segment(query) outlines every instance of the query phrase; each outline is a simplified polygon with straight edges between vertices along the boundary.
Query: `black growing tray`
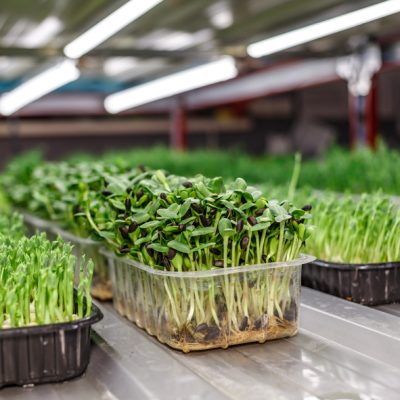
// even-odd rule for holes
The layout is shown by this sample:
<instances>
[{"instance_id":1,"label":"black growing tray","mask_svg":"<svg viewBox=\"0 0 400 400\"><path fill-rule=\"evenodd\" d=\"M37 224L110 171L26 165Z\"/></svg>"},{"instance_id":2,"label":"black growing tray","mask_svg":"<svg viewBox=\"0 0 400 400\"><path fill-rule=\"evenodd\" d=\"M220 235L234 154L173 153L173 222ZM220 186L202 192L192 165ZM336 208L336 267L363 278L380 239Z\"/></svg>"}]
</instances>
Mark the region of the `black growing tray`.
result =
<instances>
[{"instance_id":1,"label":"black growing tray","mask_svg":"<svg viewBox=\"0 0 400 400\"><path fill-rule=\"evenodd\" d=\"M81 375L85 370L89 362L90 354L90 333L92 324L102 319L103 315L98 307L93 304L91 315L86 318L70 322L28 327L0 329L0 387L14 385L20 386L63 381Z\"/></svg>"},{"instance_id":2,"label":"black growing tray","mask_svg":"<svg viewBox=\"0 0 400 400\"><path fill-rule=\"evenodd\" d=\"M375 305L400 302L400 262L377 263L367 264L343 264L318 260L302 266L302 285L333 295L361 304L370 306Z\"/></svg>"}]
</instances>

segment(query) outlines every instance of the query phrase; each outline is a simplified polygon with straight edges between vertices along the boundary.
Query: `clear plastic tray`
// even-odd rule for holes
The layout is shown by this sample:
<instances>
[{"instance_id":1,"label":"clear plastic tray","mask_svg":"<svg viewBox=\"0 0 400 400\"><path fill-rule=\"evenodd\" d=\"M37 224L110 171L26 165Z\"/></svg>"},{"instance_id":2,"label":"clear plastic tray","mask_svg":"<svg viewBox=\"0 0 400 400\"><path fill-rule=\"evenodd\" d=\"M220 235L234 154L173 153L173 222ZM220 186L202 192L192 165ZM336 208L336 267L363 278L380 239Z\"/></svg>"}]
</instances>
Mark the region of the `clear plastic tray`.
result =
<instances>
[{"instance_id":1,"label":"clear plastic tray","mask_svg":"<svg viewBox=\"0 0 400 400\"><path fill-rule=\"evenodd\" d=\"M177 272L159 271L124 257L119 257L103 249L100 251L108 257L113 289L114 306L117 311L157 338L161 342L185 352L217 348L226 348L232 345L253 342L261 342L295 335L298 330L298 314L299 310L301 266L316 258L304 255L293 261L196 272Z\"/></svg>"},{"instance_id":2,"label":"clear plastic tray","mask_svg":"<svg viewBox=\"0 0 400 400\"><path fill-rule=\"evenodd\" d=\"M84 254L87 259L89 258L93 260L94 264L94 270L91 291L92 296L102 301L112 300L112 288L107 259L100 251L103 242L101 242L86 238L82 238L65 231L59 228L55 228L54 232L73 245L73 250L77 259L77 270L79 270L81 258Z\"/></svg>"}]
</instances>

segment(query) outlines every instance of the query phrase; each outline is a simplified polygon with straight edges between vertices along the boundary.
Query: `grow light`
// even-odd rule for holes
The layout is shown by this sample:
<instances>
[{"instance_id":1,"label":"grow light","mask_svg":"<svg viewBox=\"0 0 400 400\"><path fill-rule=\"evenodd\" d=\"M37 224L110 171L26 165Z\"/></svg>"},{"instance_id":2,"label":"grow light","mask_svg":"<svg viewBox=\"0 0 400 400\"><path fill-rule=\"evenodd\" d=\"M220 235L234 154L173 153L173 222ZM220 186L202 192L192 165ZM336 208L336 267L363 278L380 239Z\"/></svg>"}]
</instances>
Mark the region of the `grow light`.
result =
<instances>
[{"instance_id":1,"label":"grow light","mask_svg":"<svg viewBox=\"0 0 400 400\"><path fill-rule=\"evenodd\" d=\"M116 33L143 15L163 1L164 0L130 0L98 23L68 44L64 49L64 54L68 57L76 59L82 56L108 39Z\"/></svg>"},{"instance_id":2,"label":"grow light","mask_svg":"<svg viewBox=\"0 0 400 400\"><path fill-rule=\"evenodd\" d=\"M237 70L233 57L226 56L218 60L161 78L111 95L106 98L104 104L107 111L111 113L116 113L174 95L233 78L237 75Z\"/></svg>"},{"instance_id":3,"label":"grow light","mask_svg":"<svg viewBox=\"0 0 400 400\"><path fill-rule=\"evenodd\" d=\"M66 84L79 78L80 73L73 60L63 60L52 67L44 71L23 83L11 91L3 95L0 99L0 113L4 115L10 115L30 103Z\"/></svg>"},{"instance_id":4,"label":"grow light","mask_svg":"<svg viewBox=\"0 0 400 400\"><path fill-rule=\"evenodd\" d=\"M281 34L252 44L248 46L247 51L249 55L256 58L272 54L321 38L380 19L394 14L400 12L400 0L388 0L383 2L332 18Z\"/></svg>"}]
</instances>

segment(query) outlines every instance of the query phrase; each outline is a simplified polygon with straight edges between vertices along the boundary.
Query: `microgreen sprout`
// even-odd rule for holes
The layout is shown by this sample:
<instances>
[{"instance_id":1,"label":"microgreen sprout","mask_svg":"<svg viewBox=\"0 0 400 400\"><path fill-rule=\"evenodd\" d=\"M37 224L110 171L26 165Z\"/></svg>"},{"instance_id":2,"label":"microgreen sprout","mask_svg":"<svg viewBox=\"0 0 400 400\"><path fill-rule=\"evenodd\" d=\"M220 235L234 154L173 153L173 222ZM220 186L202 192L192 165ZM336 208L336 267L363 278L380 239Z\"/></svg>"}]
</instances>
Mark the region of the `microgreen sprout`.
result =
<instances>
[{"instance_id":1,"label":"microgreen sprout","mask_svg":"<svg viewBox=\"0 0 400 400\"><path fill-rule=\"evenodd\" d=\"M400 231L400 210L393 203L389 196L378 193L369 195L365 194L358 199L350 195L339 196L333 195L314 200L313 221L318 227L318 233L307 243L307 251L322 260L343 263L379 263L400 260L400 243L398 239Z\"/></svg>"},{"instance_id":2,"label":"microgreen sprout","mask_svg":"<svg viewBox=\"0 0 400 400\"><path fill-rule=\"evenodd\" d=\"M74 290L75 258L72 254L71 246L59 240L52 242L48 241L45 234L35 235L30 238L22 237L18 239L3 236L0 242L0 328L7 328L65 322L84 317L89 315L91 310L91 302L88 287L92 278L93 265L91 261L81 263L81 270L79 274L79 285L75 295Z\"/></svg>"}]
</instances>

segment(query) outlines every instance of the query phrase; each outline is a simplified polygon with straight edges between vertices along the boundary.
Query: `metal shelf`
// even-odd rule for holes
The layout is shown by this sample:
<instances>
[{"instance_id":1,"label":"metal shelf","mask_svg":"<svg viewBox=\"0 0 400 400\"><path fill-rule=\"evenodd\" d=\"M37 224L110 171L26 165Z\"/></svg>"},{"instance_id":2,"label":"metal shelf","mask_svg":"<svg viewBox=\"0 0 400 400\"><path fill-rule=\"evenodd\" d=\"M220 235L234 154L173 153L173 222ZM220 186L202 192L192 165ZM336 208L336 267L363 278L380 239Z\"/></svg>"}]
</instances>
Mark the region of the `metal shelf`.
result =
<instances>
[{"instance_id":1,"label":"metal shelf","mask_svg":"<svg viewBox=\"0 0 400 400\"><path fill-rule=\"evenodd\" d=\"M83 377L60 384L44 385L31 388L7 388L0 391L0 399L58 399L91 400L160 399L165 400L188 399L232 399L315 400L319 399L364 400L398 400L400 388L400 318L378 309L368 308L308 289L303 288L301 311L301 327L299 335L293 338L258 344L243 345L221 350L184 354L166 347L137 327L117 314L110 304L101 305L105 319L95 326L94 341L90 366Z\"/></svg>"}]
</instances>

